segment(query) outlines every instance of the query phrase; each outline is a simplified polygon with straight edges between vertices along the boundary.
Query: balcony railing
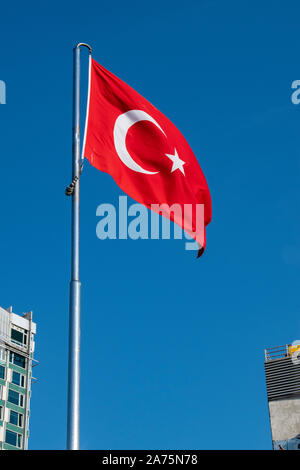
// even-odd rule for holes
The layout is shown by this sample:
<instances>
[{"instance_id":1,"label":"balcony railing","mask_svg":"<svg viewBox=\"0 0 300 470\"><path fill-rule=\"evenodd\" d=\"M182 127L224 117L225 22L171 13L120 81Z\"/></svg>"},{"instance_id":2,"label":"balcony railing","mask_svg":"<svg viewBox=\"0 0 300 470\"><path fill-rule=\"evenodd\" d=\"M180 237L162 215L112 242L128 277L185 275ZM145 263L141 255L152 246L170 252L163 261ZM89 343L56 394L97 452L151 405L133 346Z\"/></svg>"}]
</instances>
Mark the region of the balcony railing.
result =
<instances>
[{"instance_id":1,"label":"balcony railing","mask_svg":"<svg viewBox=\"0 0 300 470\"><path fill-rule=\"evenodd\" d=\"M265 349L265 361L268 362L266 361L276 360L288 357L291 357L292 355L295 351L300 349L300 345L295 345L287 344L285 345L279 346L271 348Z\"/></svg>"}]
</instances>

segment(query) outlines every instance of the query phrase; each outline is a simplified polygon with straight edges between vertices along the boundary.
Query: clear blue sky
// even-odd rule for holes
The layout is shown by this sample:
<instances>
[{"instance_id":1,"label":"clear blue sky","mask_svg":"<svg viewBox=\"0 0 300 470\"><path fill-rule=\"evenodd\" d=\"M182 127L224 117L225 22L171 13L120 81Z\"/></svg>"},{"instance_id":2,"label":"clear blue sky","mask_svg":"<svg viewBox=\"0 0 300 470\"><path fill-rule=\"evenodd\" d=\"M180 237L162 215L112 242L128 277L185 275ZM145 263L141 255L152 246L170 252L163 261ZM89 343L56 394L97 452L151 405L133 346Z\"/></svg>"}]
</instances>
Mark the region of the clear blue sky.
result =
<instances>
[{"instance_id":1,"label":"clear blue sky","mask_svg":"<svg viewBox=\"0 0 300 470\"><path fill-rule=\"evenodd\" d=\"M72 47L82 41L92 44L95 59L139 91L174 122L192 146L207 179L212 194L213 220L207 230L207 251L200 260L184 249L184 240L99 241L96 236L96 207L103 202L115 204L122 193L111 177L86 164L82 178L81 246L82 312L82 370L81 443L83 449L271 449L271 443L264 376L264 348L300 339L300 188L300 106L291 104L291 82L300 78L299 2L272 1L180 1L74 2L6 2L0 9L0 79L7 83L7 105L0 105L1 211L0 249L1 269L0 306L12 305L16 314L32 309L37 323L36 356L41 365L34 370L39 382L33 386L30 449L61 449L65 448L70 216L70 200L63 195L71 173ZM83 91L86 87L87 54L83 52Z\"/></svg>"}]
</instances>

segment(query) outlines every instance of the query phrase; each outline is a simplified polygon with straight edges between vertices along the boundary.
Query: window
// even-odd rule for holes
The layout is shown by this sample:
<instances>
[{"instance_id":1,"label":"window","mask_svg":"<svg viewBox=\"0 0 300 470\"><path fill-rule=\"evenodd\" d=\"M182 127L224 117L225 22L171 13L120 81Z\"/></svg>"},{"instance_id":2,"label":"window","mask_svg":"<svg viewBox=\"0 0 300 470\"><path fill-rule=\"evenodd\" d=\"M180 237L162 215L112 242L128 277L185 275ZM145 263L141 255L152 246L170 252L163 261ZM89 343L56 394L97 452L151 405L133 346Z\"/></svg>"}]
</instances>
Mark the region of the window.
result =
<instances>
[{"instance_id":1,"label":"window","mask_svg":"<svg viewBox=\"0 0 300 470\"><path fill-rule=\"evenodd\" d=\"M5 379L5 367L0 365L0 377L1 379Z\"/></svg>"},{"instance_id":2,"label":"window","mask_svg":"<svg viewBox=\"0 0 300 470\"><path fill-rule=\"evenodd\" d=\"M19 386L24 387L25 383L25 379L24 375L21 374L15 371L13 371L12 376L12 383Z\"/></svg>"},{"instance_id":3,"label":"window","mask_svg":"<svg viewBox=\"0 0 300 470\"><path fill-rule=\"evenodd\" d=\"M25 345L27 344L27 331L14 328L12 328L11 331L11 341L18 344Z\"/></svg>"},{"instance_id":4,"label":"window","mask_svg":"<svg viewBox=\"0 0 300 470\"><path fill-rule=\"evenodd\" d=\"M10 356L9 361L14 364L22 368L25 368L26 361L25 357L18 354L10 351Z\"/></svg>"},{"instance_id":5,"label":"window","mask_svg":"<svg viewBox=\"0 0 300 470\"><path fill-rule=\"evenodd\" d=\"M17 392L13 390L9 389L8 393L8 397L7 401L21 407L23 407L24 403L24 396L18 392Z\"/></svg>"},{"instance_id":6,"label":"window","mask_svg":"<svg viewBox=\"0 0 300 470\"><path fill-rule=\"evenodd\" d=\"M23 415L12 410L10 410L10 419L9 423L17 426L22 427L23 423Z\"/></svg>"},{"instance_id":7,"label":"window","mask_svg":"<svg viewBox=\"0 0 300 470\"><path fill-rule=\"evenodd\" d=\"M1 345L0 347L0 360L2 361L6 361L6 352L5 347L4 349Z\"/></svg>"},{"instance_id":8,"label":"window","mask_svg":"<svg viewBox=\"0 0 300 470\"><path fill-rule=\"evenodd\" d=\"M0 406L0 420L3 420L3 406Z\"/></svg>"},{"instance_id":9,"label":"window","mask_svg":"<svg viewBox=\"0 0 300 470\"><path fill-rule=\"evenodd\" d=\"M21 434L18 434L12 431L8 430L6 430L6 434L5 441L6 443L11 445L17 447L21 448L22 442L22 438Z\"/></svg>"}]
</instances>

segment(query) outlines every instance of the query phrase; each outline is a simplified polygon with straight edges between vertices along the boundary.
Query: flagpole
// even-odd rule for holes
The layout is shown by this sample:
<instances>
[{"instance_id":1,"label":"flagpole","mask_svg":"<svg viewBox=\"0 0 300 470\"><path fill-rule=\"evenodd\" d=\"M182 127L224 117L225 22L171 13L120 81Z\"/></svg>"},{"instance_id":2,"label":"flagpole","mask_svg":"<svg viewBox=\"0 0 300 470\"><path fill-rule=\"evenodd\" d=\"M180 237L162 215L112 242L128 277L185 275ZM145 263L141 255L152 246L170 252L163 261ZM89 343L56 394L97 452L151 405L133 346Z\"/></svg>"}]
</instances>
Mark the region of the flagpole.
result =
<instances>
[{"instance_id":1,"label":"flagpole","mask_svg":"<svg viewBox=\"0 0 300 470\"><path fill-rule=\"evenodd\" d=\"M72 450L78 450L80 447L80 340L81 318L81 286L79 274L80 224L80 176L81 168L80 145L80 46L86 46L91 54L91 48L87 44L79 43L73 50L73 136L72 159L72 182L66 190L66 195L72 195L72 214L71 237L71 271L69 309L69 351L68 374L68 401L67 424L67 449Z\"/></svg>"}]
</instances>

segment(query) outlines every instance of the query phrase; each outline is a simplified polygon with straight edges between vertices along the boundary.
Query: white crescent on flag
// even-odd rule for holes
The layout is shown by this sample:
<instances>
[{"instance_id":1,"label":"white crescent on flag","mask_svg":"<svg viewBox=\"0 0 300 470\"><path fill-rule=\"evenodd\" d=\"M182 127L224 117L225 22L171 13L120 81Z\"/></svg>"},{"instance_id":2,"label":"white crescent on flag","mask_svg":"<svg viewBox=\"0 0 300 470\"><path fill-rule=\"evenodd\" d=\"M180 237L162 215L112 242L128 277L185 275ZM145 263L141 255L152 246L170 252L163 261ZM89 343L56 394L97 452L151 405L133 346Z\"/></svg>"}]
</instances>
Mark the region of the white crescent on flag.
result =
<instances>
[{"instance_id":1,"label":"white crescent on flag","mask_svg":"<svg viewBox=\"0 0 300 470\"><path fill-rule=\"evenodd\" d=\"M137 172L152 175L160 172L152 172L145 169L133 160L126 147L126 139L127 133L131 126L138 122L143 121L147 121L152 122L155 126L159 128L161 132L165 135L164 131L162 129L159 125L150 115L145 112L141 110L131 110L122 114L116 119L113 132L114 136L114 142L117 153L122 162L129 168Z\"/></svg>"}]
</instances>

